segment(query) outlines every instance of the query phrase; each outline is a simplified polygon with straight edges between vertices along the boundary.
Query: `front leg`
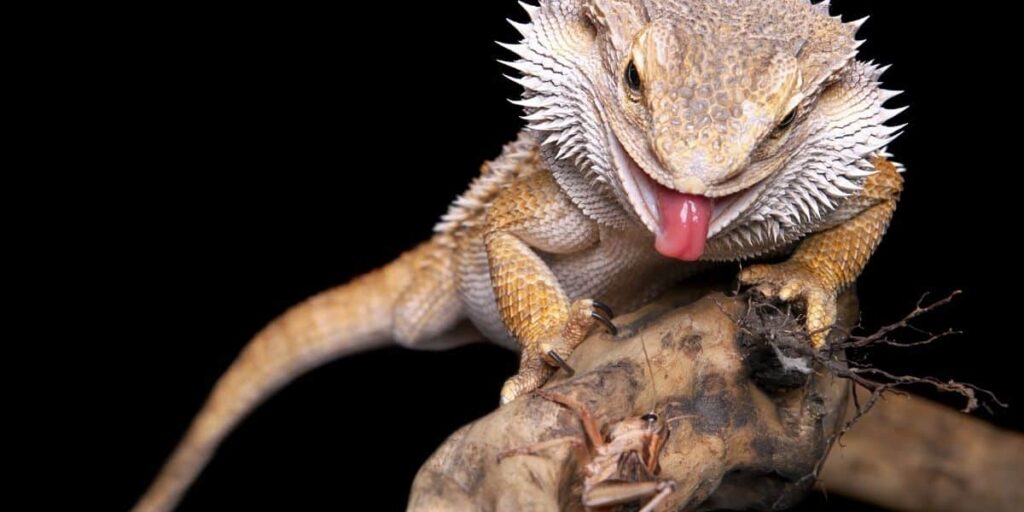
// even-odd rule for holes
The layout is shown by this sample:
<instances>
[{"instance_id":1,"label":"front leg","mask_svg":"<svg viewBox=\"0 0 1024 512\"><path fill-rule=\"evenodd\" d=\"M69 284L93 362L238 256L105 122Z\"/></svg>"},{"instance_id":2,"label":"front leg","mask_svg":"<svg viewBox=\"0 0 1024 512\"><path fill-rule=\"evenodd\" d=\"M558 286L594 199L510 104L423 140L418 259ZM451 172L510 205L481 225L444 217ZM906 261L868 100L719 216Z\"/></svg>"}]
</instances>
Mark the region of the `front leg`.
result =
<instances>
[{"instance_id":1,"label":"front leg","mask_svg":"<svg viewBox=\"0 0 1024 512\"><path fill-rule=\"evenodd\" d=\"M815 349L824 346L828 332L836 320L837 311L836 298L843 289L853 283L878 245L891 220L904 182L895 165L883 158L878 157L872 161L878 172L867 179L861 195L853 199L866 208L860 214L835 228L809 236L797 249L788 261L774 265L755 265L743 270L740 275L740 282L753 286L766 296L773 296L785 301L800 300L806 304L806 326Z\"/></svg>"},{"instance_id":2,"label":"front leg","mask_svg":"<svg viewBox=\"0 0 1024 512\"><path fill-rule=\"evenodd\" d=\"M599 243L598 225L582 213L561 191L550 174L542 171L529 175L514 183L497 197L488 212L484 240L487 252L492 287L502 321L520 345L521 357L519 373L505 383L501 393L501 403L507 403L543 384L560 365L570 371L565 361L573 350L585 337L596 318L605 319L606 312L591 300L570 301L552 271L535 250L558 254L566 254L586 249Z\"/></svg>"}]
</instances>

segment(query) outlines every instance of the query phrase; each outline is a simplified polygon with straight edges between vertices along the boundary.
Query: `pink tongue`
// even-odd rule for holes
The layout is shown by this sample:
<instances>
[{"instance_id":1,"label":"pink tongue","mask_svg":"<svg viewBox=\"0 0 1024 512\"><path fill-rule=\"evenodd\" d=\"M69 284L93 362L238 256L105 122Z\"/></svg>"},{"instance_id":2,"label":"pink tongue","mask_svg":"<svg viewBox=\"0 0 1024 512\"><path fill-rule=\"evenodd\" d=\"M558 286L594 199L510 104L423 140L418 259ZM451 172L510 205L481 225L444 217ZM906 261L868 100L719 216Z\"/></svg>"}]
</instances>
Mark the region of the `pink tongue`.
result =
<instances>
[{"instance_id":1,"label":"pink tongue","mask_svg":"<svg viewBox=\"0 0 1024 512\"><path fill-rule=\"evenodd\" d=\"M661 217L661 229L656 242L656 250L664 256L685 261L697 261L703 254L713 208L713 201L707 197L680 193L658 186L657 199Z\"/></svg>"}]
</instances>

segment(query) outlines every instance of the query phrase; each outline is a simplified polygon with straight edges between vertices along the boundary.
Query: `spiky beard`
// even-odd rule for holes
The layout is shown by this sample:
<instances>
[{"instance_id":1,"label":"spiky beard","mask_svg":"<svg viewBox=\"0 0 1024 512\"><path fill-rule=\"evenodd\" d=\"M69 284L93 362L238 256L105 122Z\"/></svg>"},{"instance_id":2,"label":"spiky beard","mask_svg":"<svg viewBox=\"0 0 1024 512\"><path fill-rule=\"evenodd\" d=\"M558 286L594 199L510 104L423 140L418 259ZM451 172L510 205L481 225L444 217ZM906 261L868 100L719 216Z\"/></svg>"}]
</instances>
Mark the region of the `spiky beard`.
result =
<instances>
[{"instance_id":1,"label":"spiky beard","mask_svg":"<svg viewBox=\"0 0 1024 512\"><path fill-rule=\"evenodd\" d=\"M897 137L903 126L886 126L886 122L904 109L885 109L882 104L900 93L879 88L879 78L887 68L854 60L852 55L812 96L811 110L804 123L810 131L798 146L787 150L788 159L774 172L758 183L717 204L703 260L730 260L743 259L783 249L812 232L824 230L850 219L862 209L849 203L863 188L865 178L876 172L870 160L874 156L887 156L886 147ZM606 73L588 73L581 63L586 62L593 42L581 38L586 29L566 30L573 19L583 23L577 4L568 2L542 2L540 6L523 5L530 17L529 24L512 23L524 38L517 45L502 45L520 57L508 64L522 75L510 78L524 88L523 99L513 102L525 108L527 127L542 144L542 153L557 182L585 214L612 228L625 228L640 221L635 199L631 201L609 140L614 137L596 87L615 88L615 80ZM813 8L828 10L820 3Z\"/></svg>"}]
</instances>

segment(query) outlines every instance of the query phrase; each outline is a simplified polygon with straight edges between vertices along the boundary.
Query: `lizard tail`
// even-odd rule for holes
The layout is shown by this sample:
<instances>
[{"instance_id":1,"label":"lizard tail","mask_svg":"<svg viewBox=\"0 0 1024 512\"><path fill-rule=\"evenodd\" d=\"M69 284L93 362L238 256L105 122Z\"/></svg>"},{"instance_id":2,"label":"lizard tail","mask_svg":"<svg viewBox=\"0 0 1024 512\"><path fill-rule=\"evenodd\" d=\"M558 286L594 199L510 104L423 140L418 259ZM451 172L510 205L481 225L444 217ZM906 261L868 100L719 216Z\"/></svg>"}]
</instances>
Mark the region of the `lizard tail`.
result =
<instances>
[{"instance_id":1,"label":"lizard tail","mask_svg":"<svg viewBox=\"0 0 1024 512\"><path fill-rule=\"evenodd\" d=\"M134 512L161 512L173 509L189 486L213 455L217 447L237 423L266 398L295 378L319 365L346 355L392 344L396 338L408 345L426 336L440 334L456 323L461 315L450 271L450 251L435 240L423 244L386 266L357 278L349 283L319 294L292 308L273 321L253 338L216 384L210 396L154 482L134 508ZM457 341L441 338L435 348L455 345Z\"/></svg>"}]
</instances>

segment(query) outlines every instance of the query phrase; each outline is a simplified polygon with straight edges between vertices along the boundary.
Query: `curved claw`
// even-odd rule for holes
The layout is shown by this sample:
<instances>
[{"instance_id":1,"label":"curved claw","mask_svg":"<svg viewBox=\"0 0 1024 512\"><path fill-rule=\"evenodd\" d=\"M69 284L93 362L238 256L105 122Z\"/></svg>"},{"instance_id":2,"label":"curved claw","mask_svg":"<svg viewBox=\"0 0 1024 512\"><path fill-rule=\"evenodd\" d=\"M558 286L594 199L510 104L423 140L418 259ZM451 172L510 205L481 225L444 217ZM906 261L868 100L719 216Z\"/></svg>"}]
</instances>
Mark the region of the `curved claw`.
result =
<instances>
[{"instance_id":1,"label":"curved claw","mask_svg":"<svg viewBox=\"0 0 1024 512\"><path fill-rule=\"evenodd\" d=\"M614 318L614 314L611 308L607 305L601 302L595 300L591 302L593 307L594 308L598 309L605 313L605 316L610 319L610 318Z\"/></svg>"},{"instance_id":2,"label":"curved claw","mask_svg":"<svg viewBox=\"0 0 1024 512\"><path fill-rule=\"evenodd\" d=\"M555 363L567 373L570 377L575 375L575 371L555 350L551 350L546 353Z\"/></svg>"},{"instance_id":3,"label":"curved claw","mask_svg":"<svg viewBox=\"0 0 1024 512\"><path fill-rule=\"evenodd\" d=\"M618 328L612 323L610 319L596 311L593 311L591 315L593 319L594 319L601 323L608 331L613 337L618 336L619 332Z\"/></svg>"}]
</instances>

